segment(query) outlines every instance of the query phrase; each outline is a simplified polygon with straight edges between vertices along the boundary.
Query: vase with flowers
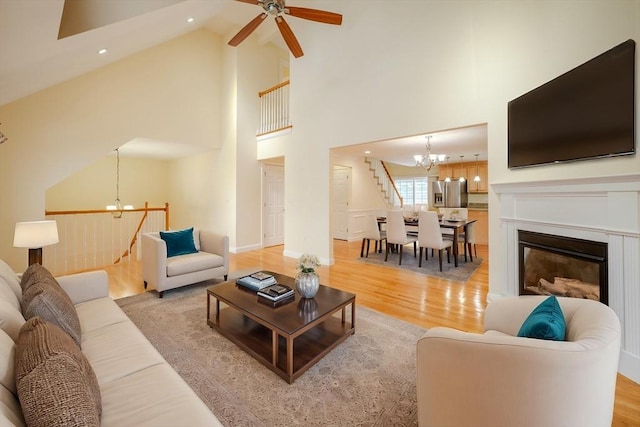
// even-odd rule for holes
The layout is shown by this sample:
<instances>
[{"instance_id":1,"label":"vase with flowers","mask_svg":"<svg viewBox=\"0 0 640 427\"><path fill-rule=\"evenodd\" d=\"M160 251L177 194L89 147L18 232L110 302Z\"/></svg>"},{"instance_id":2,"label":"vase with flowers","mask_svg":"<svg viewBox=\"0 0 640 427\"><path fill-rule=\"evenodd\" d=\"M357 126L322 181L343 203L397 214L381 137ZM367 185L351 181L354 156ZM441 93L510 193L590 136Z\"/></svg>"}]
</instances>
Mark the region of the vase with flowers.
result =
<instances>
[{"instance_id":1,"label":"vase with flowers","mask_svg":"<svg viewBox=\"0 0 640 427\"><path fill-rule=\"evenodd\" d=\"M316 255L304 254L298 258L297 265L298 273L295 280L297 292L304 298L313 298L319 290L319 277L315 269L321 265Z\"/></svg>"}]
</instances>

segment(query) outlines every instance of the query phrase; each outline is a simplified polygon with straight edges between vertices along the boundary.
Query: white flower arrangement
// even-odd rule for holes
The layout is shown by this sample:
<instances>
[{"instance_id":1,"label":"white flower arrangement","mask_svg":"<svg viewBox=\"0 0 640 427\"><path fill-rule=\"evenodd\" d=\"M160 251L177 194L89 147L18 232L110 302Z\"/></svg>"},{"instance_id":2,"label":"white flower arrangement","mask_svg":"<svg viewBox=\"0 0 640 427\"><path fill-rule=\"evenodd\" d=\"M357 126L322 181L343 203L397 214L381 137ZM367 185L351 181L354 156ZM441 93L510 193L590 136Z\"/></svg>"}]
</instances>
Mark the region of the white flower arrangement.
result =
<instances>
[{"instance_id":1,"label":"white flower arrangement","mask_svg":"<svg viewBox=\"0 0 640 427\"><path fill-rule=\"evenodd\" d=\"M318 259L315 255L307 254L302 254L298 259L297 264L297 268L300 273L315 273L315 269L321 265Z\"/></svg>"}]
</instances>

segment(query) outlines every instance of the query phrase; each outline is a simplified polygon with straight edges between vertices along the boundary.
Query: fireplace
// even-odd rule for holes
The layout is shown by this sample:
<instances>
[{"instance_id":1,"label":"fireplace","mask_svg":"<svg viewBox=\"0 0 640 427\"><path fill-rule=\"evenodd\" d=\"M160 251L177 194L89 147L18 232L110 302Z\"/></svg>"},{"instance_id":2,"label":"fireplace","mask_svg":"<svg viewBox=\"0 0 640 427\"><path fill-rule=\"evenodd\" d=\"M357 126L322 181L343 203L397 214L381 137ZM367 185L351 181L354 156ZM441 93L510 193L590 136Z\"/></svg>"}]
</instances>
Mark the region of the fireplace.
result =
<instances>
[{"instance_id":1,"label":"fireplace","mask_svg":"<svg viewBox=\"0 0 640 427\"><path fill-rule=\"evenodd\" d=\"M522 230L518 230L519 272L520 279L519 294L552 295L591 299L608 304L608 284L607 261L608 245L605 243L540 233Z\"/></svg>"}]
</instances>

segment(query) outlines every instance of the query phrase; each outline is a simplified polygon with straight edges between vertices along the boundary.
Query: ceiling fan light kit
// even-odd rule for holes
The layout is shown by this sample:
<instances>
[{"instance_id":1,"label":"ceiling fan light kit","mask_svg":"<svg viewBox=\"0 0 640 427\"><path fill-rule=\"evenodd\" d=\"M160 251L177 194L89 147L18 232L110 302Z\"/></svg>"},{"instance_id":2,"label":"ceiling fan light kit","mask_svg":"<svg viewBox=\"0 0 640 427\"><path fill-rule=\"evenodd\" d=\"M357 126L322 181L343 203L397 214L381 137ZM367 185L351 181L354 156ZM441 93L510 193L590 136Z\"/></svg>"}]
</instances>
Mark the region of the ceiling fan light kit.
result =
<instances>
[{"instance_id":1,"label":"ceiling fan light kit","mask_svg":"<svg viewBox=\"0 0 640 427\"><path fill-rule=\"evenodd\" d=\"M341 25L342 21L342 15L336 13L315 9L296 7L287 7L284 0L235 0L240 2L259 5L265 10L259 15L242 28L227 44L236 47L243 41L270 15L274 16L279 30L284 40L292 54L297 58L303 56L303 51L292 30L282 15L288 15L317 22L335 25Z\"/></svg>"}]
</instances>

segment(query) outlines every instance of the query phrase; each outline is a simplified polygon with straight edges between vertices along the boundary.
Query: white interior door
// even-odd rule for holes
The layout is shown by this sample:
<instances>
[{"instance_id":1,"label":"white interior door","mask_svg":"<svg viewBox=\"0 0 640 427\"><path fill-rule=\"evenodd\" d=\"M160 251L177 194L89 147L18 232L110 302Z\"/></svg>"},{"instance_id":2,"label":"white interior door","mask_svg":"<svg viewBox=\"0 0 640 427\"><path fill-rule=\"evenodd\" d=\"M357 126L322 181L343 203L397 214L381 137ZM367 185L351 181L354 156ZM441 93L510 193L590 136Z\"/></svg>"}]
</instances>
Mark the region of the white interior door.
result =
<instances>
[{"instance_id":1,"label":"white interior door","mask_svg":"<svg viewBox=\"0 0 640 427\"><path fill-rule=\"evenodd\" d=\"M333 166L333 212L334 216L333 221L333 238L344 240L348 240L348 214L351 191L351 168L344 166Z\"/></svg>"},{"instance_id":2,"label":"white interior door","mask_svg":"<svg viewBox=\"0 0 640 427\"><path fill-rule=\"evenodd\" d=\"M263 207L263 245L264 247L284 244L284 216L285 212L284 205L284 166L265 165L264 173L263 198L264 202Z\"/></svg>"}]
</instances>

